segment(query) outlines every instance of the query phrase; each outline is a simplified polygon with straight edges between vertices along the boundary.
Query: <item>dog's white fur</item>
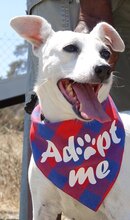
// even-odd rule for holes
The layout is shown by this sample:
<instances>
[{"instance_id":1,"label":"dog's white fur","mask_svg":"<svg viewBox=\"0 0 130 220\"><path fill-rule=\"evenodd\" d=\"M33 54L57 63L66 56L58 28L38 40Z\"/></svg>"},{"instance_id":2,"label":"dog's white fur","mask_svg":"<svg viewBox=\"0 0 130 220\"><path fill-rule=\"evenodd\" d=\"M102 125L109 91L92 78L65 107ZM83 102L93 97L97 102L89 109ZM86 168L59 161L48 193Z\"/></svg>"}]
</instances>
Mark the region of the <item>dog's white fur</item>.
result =
<instances>
[{"instance_id":1,"label":"dog's white fur","mask_svg":"<svg viewBox=\"0 0 130 220\"><path fill-rule=\"evenodd\" d=\"M41 108L46 119L52 122L76 118L78 117L73 110L70 103L64 98L57 85L58 80L62 78L69 78L78 82L85 82L89 83L96 82L94 67L98 65L108 64L99 54L100 47L107 48L108 44L114 51L122 52L124 49L124 44L118 33L111 26L104 22L99 23L92 31L90 34L77 33L69 31L64 31L54 32L48 22L39 16L23 16L12 19L11 24L12 26L18 33L32 44L34 53L39 59L39 72L35 86L35 90L38 96ZM71 219L80 220L130 220L130 141L130 117L128 113L122 113L121 117L123 121L126 133L125 151L124 154L120 173L114 186L97 212L95 212L82 205L54 186L40 171L36 166L32 156L29 169L29 182L31 191L33 206L33 220L56 220L58 213L63 212L62 219L67 220ZM100 102L104 101L108 95L112 84L112 74L103 85L99 91L98 98ZM80 53L68 53L62 49L67 45L76 43L80 49Z\"/></svg>"}]
</instances>

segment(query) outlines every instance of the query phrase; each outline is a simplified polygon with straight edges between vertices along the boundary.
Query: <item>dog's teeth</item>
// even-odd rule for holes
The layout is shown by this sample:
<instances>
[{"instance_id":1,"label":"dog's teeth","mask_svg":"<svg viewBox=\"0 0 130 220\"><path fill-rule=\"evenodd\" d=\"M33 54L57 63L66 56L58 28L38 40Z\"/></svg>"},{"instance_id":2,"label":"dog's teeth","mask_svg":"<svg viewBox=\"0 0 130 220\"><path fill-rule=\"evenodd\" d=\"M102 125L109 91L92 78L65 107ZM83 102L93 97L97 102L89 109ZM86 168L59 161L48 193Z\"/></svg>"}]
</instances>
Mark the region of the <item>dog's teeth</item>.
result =
<instances>
[{"instance_id":1,"label":"dog's teeth","mask_svg":"<svg viewBox=\"0 0 130 220\"><path fill-rule=\"evenodd\" d=\"M66 90L69 95L70 96L74 96L74 92L71 86L71 84L69 84L66 89Z\"/></svg>"},{"instance_id":2,"label":"dog's teeth","mask_svg":"<svg viewBox=\"0 0 130 220\"><path fill-rule=\"evenodd\" d=\"M72 89L71 84L70 84L66 86L66 91L68 92L72 91Z\"/></svg>"},{"instance_id":3,"label":"dog's teeth","mask_svg":"<svg viewBox=\"0 0 130 220\"><path fill-rule=\"evenodd\" d=\"M80 102L80 106L79 111L83 110L82 109L82 104Z\"/></svg>"},{"instance_id":4,"label":"dog's teeth","mask_svg":"<svg viewBox=\"0 0 130 220\"><path fill-rule=\"evenodd\" d=\"M65 84L65 88L67 88L69 86L68 82L65 82L64 86Z\"/></svg>"},{"instance_id":5,"label":"dog's teeth","mask_svg":"<svg viewBox=\"0 0 130 220\"><path fill-rule=\"evenodd\" d=\"M73 96L73 94L74 94L72 90L69 92L70 97L71 96Z\"/></svg>"}]
</instances>

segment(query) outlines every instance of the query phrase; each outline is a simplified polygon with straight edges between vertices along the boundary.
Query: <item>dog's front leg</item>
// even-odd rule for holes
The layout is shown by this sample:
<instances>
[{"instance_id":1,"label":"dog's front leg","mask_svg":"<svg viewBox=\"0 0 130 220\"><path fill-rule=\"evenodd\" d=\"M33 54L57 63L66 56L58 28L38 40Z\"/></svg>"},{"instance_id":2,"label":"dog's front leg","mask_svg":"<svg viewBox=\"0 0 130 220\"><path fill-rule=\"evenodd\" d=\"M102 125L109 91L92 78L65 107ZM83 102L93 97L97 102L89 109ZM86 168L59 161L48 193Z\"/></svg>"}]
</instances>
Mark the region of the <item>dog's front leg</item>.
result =
<instances>
[{"instance_id":1,"label":"dog's front leg","mask_svg":"<svg viewBox=\"0 0 130 220\"><path fill-rule=\"evenodd\" d=\"M58 220L71 220L67 218L62 214L60 215L57 214L62 213L62 206L61 197L58 190L57 189L41 172L37 167L33 159L33 157L31 157L31 159L29 169L29 182L32 200L33 208L33 220L57 220L58 217Z\"/></svg>"}]
</instances>

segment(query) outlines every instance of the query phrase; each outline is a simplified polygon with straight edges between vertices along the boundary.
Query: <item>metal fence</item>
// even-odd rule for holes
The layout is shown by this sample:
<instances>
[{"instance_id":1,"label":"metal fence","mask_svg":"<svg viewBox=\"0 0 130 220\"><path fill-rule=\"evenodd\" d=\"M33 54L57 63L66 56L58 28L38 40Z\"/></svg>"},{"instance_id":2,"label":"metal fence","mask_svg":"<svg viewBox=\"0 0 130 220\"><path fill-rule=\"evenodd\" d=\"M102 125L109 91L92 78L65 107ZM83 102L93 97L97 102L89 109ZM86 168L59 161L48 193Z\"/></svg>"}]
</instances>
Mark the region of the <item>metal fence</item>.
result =
<instances>
[{"instance_id":1,"label":"metal fence","mask_svg":"<svg viewBox=\"0 0 130 220\"><path fill-rule=\"evenodd\" d=\"M0 108L19 103L23 101L23 97L25 94L27 79L27 43L24 41L19 37L14 34L11 35L5 34L1 35L0 36L0 90ZM31 214L32 212L30 195L28 187L27 175L28 169L28 165L30 156L29 139L29 120L30 120L28 115L27 114L25 118L24 133L23 153L22 168L22 172L20 204L20 220L31 220L32 218Z\"/></svg>"},{"instance_id":2,"label":"metal fence","mask_svg":"<svg viewBox=\"0 0 130 220\"><path fill-rule=\"evenodd\" d=\"M18 35L14 34L16 33L12 34L5 33L0 35L0 79L4 79L8 77L15 77L16 75L25 74L26 72L27 51L27 43L24 42Z\"/></svg>"},{"instance_id":3,"label":"metal fence","mask_svg":"<svg viewBox=\"0 0 130 220\"><path fill-rule=\"evenodd\" d=\"M27 52L28 44L16 34L10 34L6 33L4 34L0 34L0 108L6 107L15 104L23 102L25 100L24 96L26 91L27 71Z\"/></svg>"}]
</instances>

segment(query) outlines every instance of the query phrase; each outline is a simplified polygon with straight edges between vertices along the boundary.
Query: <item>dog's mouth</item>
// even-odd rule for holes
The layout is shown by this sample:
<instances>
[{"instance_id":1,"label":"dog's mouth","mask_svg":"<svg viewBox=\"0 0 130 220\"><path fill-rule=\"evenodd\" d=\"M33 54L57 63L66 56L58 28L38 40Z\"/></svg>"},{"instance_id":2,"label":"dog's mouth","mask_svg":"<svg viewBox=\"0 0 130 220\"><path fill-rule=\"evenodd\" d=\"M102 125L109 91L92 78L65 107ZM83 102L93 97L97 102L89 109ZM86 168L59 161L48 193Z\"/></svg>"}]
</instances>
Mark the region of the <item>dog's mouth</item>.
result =
<instances>
[{"instance_id":1,"label":"dog's mouth","mask_svg":"<svg viewBox=\"0 0 130 220\"><path fill-rule=\"evenodd\" d=\"M94 119L102 123L107 122L105 121L110 121L110 117L106 114L101 104L98 99L98 93L100 89L102 86L102 84L98 84L80 83L74 82L73 80L67 79L62 79L58 81L58 86L61 92L68 102L71 104L74 111L78 116L84 120L94 120Z\"/></svg>"}]
</instances>

